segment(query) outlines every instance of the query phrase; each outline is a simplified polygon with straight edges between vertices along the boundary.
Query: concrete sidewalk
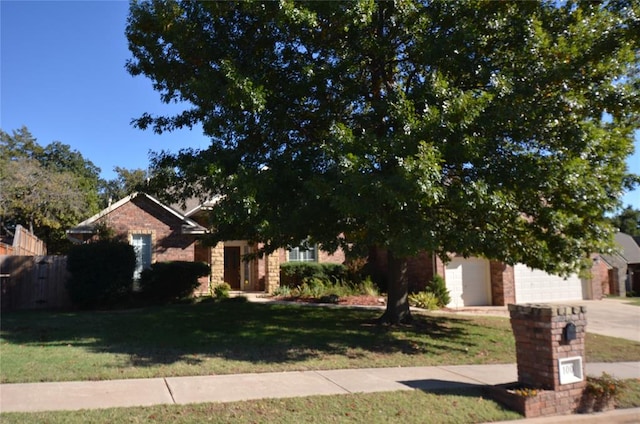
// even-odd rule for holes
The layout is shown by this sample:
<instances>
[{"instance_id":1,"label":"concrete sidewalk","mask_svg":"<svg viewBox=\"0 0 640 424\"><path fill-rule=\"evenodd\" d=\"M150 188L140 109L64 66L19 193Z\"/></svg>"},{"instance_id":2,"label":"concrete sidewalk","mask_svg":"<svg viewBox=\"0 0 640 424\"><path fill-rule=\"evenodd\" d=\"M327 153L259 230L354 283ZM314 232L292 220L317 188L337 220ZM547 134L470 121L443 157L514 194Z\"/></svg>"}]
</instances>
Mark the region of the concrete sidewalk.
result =
<instances>
[{"instance_id":1,"label":"concrete sidewalk","mask_svg":"<svg viewBox=\"0 0 640 424\"><path fill-rule=\"evenodd\" d=\"M477 365L333 370L183 377L98 381L9 384L0 385L0 412L24 412L89 409L211 402L227 402L267 398L276 398L405 390L430 390L492 385L517 381L517 372L515 363L494 365ZM640 378L640 362L621 363L595 363L586 365L587 374L597 376L606 372L618 378ZM629 410L625 416L633 413L637 423L640 414L639 410Z\"/></svg>"}]
</instances>

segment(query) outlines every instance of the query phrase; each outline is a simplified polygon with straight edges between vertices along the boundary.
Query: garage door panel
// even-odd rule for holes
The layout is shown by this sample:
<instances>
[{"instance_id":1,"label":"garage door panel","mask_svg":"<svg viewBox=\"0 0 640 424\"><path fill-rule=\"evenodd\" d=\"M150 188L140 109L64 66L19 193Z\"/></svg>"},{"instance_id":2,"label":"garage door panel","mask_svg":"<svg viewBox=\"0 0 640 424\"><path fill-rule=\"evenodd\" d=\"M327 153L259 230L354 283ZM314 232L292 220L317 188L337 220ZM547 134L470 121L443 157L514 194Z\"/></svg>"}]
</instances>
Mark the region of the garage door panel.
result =
<instances>
[{"instance_id":1,"label":"garage door panel","mask_svg":"<svg viewBox=\"0 0 640 424\"><path fill-rule=\"evenodd\" d=\"M451 307L474 306L485 306L491 304L489 282L489 264L487 260L480 258L467 258L457 257L452 259L446 267L445 275L446 285L450 292L451 301L447 306Z\"/></svg>"},{"instance_id":2,"label":"garage door panel","mask_svg":"<svg viewBox=\"0 0 640 424\"><path fill-rule=\"evenodd\" d=\"M551 274L541 270L536 269L532 269L523 264L518 264L514 266L514 277L515 285L516 303L555 302L564 301L579 300L583 300L583 282L578 276L574 274L566 278Z\"/></svg>"}]
</instances>

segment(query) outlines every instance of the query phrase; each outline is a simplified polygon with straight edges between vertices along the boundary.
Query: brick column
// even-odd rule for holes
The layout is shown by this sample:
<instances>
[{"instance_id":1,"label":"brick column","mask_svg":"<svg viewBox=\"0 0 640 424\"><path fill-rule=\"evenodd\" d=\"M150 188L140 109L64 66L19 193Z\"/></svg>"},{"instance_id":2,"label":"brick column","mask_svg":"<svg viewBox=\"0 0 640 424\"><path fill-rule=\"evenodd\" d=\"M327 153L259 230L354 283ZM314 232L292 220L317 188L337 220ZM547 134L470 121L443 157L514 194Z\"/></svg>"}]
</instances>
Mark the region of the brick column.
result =
<instances>
[{"instance_id":1,"label":"brick column","mask_svg":"<svg viewBox=\"0 0 640 424\"><path fill-rule=\"evenodd\" d=\"M573 413L578 410L586 384L584 343L586 326L586 306L536 305L519 305L509 304L512 327L516 342L518 381L521 385L532 388L550 390L532 399L525 413L526 417ZM575 340L566 340L564 335L567 324L575 325ZM582 358L580 361L569 358ZM561 370L563 377L561 381Z\"/></svg>"},{"instance_id":2,"label":"brick column","mask_svg":"<svg viewBox=\"0 0 640 424\"><path fill-rule=\"evenodd\" d=\"M490 261L490 275L491 283L492 305L499 306L507 305L511 303L515 303L515 287L513 266L507 265L501 262L495 261Z\"/></svg>"}]
</instances>

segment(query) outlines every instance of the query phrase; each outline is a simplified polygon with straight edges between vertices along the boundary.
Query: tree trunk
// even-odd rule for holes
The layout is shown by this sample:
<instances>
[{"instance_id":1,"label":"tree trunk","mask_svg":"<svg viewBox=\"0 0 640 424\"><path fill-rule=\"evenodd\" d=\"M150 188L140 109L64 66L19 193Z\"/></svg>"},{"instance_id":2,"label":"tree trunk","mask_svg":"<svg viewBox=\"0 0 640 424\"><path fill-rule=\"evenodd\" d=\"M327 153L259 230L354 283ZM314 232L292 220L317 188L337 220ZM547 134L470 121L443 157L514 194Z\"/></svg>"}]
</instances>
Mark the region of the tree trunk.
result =
<instances>
[{"instance_id":1,"label":"tree trunk","mask_svg":"<svg viewBox=\"0 0 640 424\"><path fill-rule=\"evenodd\" d=\"M407 275L408 261L406 257L395 257L392 251L388 251L388 272L389 276L388 283L388 291L387 308L383 315L379 318L379 322L394 325L411 322L412 318L409 307L408 298L408 277Z\"/></svg>"}]
</instances>

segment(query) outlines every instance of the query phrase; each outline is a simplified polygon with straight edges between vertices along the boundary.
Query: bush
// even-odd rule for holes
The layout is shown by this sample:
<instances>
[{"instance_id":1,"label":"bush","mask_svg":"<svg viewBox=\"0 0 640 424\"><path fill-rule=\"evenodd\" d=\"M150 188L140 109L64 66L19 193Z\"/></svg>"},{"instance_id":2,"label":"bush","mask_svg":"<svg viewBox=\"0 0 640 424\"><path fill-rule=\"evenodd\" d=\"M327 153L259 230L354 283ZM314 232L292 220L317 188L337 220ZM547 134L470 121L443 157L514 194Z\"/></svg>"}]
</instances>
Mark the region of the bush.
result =
<instances>
[{"instance_id":1,"label":"bush","mask_svg":"<svg viewBox=\"0 0 640 424\"><path fill-rule=\"evenodd\" d=\"M293 288L314 280L321 280L324 284L331 283L336 283L342 281L346 276L346 268L343 264L307 262L288 262L280 265L280 285Z\"/></svg>"},{"instance_id":2,"label":"bush","mask_svg":"<svg viewBox=\"0 0 640 424\"><path fill-rule=\"evenodd\" d=\"M356 290L358 294L373 296L378 296L379 294L378 288L376 284L372 281L371 277L367 277L358 284Z\"/></svg>"},{"instance_id":3,"label":"bush","mask_svg":"<svg viewBox=\"0 0 640 424\"><path fill-rule=\"evenodd\" d=\"M326 293L327 289L322 279L314 278L303 283L299 288L298 286L299 296L304 297L318 298L319 297Z\"/></svg>"},{"instance_id":4,"label":"bush","mask_svg":"<svg viewBox=\"0 0 640 424\"><path fill-rule=\"evenodd\" d=\"M584 389L583 394L579 408L579 412L587 412L585 413L598 412L613 408L616 402L616 398L623 392L626 386L625 382L617 379L607 373L603 373L601 377L587 376L587 383Z\"/></svg>"},{"instance_id":5,"label":"bush","mask_svg":"<svg viewBox=\"0 0 640 424\"><path fill-rule=\"evenodd\" d=\"M594 397L604 399L602 400L607 400L611 398L615 398L624 387L624 382L606 373L602 373L600 377L587 376L587 383L585 389L585 393Z\"/></svg>"},{"instance_id":6,"label":"bush","mask_svg":"<svg viewBox=\"0 0 640 424\"><path fill-rule=\"evenodd\" d=\"M280 284L289 287L294 287L302 285L305 282L314 278L323 278L323 273L320 264L313 262L288 262L280 265Z\"/></svg>"},{"instance_id":7,"label":"bush","mask_svg":"<svg viewBox=\"0 0 640 424\"><path fill-rule=\"evenodd\" d=\"M217 299L224 299L229 298L229 293L231 289L231 287L228 283L224 282L219 284L218 284L213 287L213 296Z\"/></svg>"},{"instance_id":8,"label":"bush","mask_svg":"<svg viewBox=\"0 0 640 424\"><path fill-rule=\"evenodd\" d=\"M136 263L136 255L133 247L126 242L109 240L102 240L93 243L78 245L72 247L68 254L67 269L71 275L68 281L67 286L71 300L77 307L86 308L112 306L127 298L131 293L133 285L133 275Z\"/></svg>"},{"instance_id":9,"label":"bush","mask_svg":"<svg viewBox=\"0 0 640 424\"><path fill-rule=\"evenodd\" d=\"M347 268L343 264L335 263L323 263L319 265L321 266L322 272L331 283L336 284L340 283L346 280L347 274Z\"/></svg>"},{"instance_id":10,"label":"bush","mask_svg":"<svg viewBox=\"0 0 640 424\"><path fill-rule=\"evenodd\" d=\"M432 293L437 300L437 305L440 307L444 307L451 302L450 293L446 286L445 280L441 276L437 275L427 284L426 291Z\"/></svg>"},{"instance_id":11,"label":"bush","mask_svg":"<svg viewBox=\"0 0 640 424\"><path fill-rule=\"evenodd\" d=\"M201 262L172 261L170 262L159 262L151 265L151 268L142 271L140 281L141 295L147 299L157 301L171 301L188 297L192 295L195 288L199 286L199 278L209 275L210 269L207 263Z\"/></svg>"},{"instance_id":12,"label":"bush","mask_svg":"<svg viewBox=\"0 0 640 424\"><path fill-rule=\"evenodd\" d=\"M409 302L411 306L417 307L430 310L434 310L439 308L438 301L437 297L431 292L424 291L422 292L414 293L409 295Z\"/></svg>"},{"instance_id":13,"label":"bush","mask_svg":"<svg viewBox=\"0 0 640 424\"><path fill-rule=\"evenodd\" d=\"M280 285L274 290L273 295L277 297L290 297L292 294L292 288L291 288L287 286Z\"/></svg>"}]
</instances>

